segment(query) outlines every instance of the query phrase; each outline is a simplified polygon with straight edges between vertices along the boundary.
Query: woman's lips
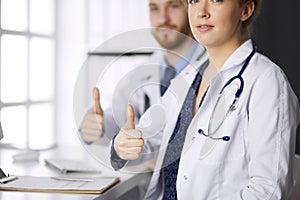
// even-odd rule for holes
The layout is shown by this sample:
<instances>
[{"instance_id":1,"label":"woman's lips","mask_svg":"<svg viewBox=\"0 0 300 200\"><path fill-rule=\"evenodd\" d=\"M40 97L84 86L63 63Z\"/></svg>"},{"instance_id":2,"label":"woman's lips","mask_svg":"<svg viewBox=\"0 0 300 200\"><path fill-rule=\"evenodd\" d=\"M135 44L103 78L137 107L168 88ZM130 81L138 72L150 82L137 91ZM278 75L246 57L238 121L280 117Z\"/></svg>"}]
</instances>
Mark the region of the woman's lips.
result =
<instances>
[{"instance_id":1,"label":"woman's lips","mask_svg":"<svg viewBox=\"0 0 300 200\"><path fill-rule=\"evenodd\" d=\"M200 24L198 25L197 26L197 30L200 32L206 32L212 29L214 27L212 25L204 24Z\"/></svg>"}]
</instances>

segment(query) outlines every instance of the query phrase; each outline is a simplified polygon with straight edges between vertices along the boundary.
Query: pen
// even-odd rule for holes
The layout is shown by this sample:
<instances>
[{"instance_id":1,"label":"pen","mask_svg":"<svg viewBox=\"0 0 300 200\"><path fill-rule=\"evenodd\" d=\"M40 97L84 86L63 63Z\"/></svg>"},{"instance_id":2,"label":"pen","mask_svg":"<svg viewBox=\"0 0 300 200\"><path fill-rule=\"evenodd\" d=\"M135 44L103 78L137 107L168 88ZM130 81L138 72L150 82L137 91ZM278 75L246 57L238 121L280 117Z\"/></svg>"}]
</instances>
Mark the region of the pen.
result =
<instances>
[{"instance_id":1,"label":"pen","mask_svg":"<svg viewBox=\"0 0 300 200\"><path fill-rule=\"evenodd\" d=\"M81 178L65 177L50 177L53 179L63 181L75 181L88 182L92 182L95 180L91 179Z\"/></svg>"}]
</instances>

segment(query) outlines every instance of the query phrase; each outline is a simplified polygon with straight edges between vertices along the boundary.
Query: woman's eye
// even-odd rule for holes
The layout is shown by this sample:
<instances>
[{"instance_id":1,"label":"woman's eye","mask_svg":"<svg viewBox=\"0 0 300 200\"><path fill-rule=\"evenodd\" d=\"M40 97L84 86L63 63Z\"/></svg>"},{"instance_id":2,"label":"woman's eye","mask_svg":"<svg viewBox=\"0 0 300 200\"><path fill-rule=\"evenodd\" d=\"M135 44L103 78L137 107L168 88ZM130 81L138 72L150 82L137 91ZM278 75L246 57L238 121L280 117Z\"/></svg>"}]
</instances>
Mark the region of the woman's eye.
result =
<instances>
[{"instance_id":1,"label":"woman's eye","mask_svg":"<svg viewBox=\"0 0 300 200\"><path fill-rule=\"evenodd\" d=\"M189 4L199 3L198 2L200 1L198 0L189 0Z\"/></svg>"},{"instance_id":2,"label":"woman's eye","mask_svg":"<svg viewBox=\"0 0 300 200\"><path fill-rule=\"evenodd\" d=\"M212 2L217 3L223 2L225 0L212 0Z\"/></svg>"}]
</instances>

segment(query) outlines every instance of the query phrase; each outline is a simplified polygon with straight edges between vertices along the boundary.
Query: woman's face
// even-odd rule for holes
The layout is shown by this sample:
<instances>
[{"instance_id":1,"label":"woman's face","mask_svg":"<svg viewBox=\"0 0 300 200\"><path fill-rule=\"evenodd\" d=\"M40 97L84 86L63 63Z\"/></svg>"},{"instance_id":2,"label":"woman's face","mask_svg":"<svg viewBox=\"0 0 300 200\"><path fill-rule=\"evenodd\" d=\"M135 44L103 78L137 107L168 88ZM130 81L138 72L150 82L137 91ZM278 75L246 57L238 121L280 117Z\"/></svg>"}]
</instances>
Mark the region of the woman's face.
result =
<instances>
[{"instance_id":1,"label":"woman's face","mask_svg":"<svg viewBox=\"0 0 300 200\"><path fill-rule=\"evenodd\" d=\"M241 28L242 21L246 20L245 19L244 12L244 6L240 6L239 0L188 0L189 6L188 12L189 14L189 20L192 32L195 37L199 42L207 47L217 47L221 45L229 44L232 42L236 42L240 43L242 41Z\"/></svg>"}]
</instances>

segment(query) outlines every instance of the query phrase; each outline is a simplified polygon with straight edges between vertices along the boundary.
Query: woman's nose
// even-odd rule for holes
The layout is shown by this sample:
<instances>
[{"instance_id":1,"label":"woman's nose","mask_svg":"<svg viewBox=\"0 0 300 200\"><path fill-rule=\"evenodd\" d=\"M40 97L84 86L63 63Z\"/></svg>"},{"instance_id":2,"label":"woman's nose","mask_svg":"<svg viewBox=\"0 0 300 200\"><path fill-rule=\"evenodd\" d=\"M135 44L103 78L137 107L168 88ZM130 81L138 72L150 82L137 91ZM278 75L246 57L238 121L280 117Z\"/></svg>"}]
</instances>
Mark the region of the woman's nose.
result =
<instances>
[{"instance_id":1,"label":"woman's nose","mask_svg":"<svg viewBox=\"0 0 300 200\"><path fill-rule=\"evenodd\" d=\"M209 16L209 6L207 1L199 1L197 4L197 17L204 18L208 18Z\"/></svg>"}]
</instances>

